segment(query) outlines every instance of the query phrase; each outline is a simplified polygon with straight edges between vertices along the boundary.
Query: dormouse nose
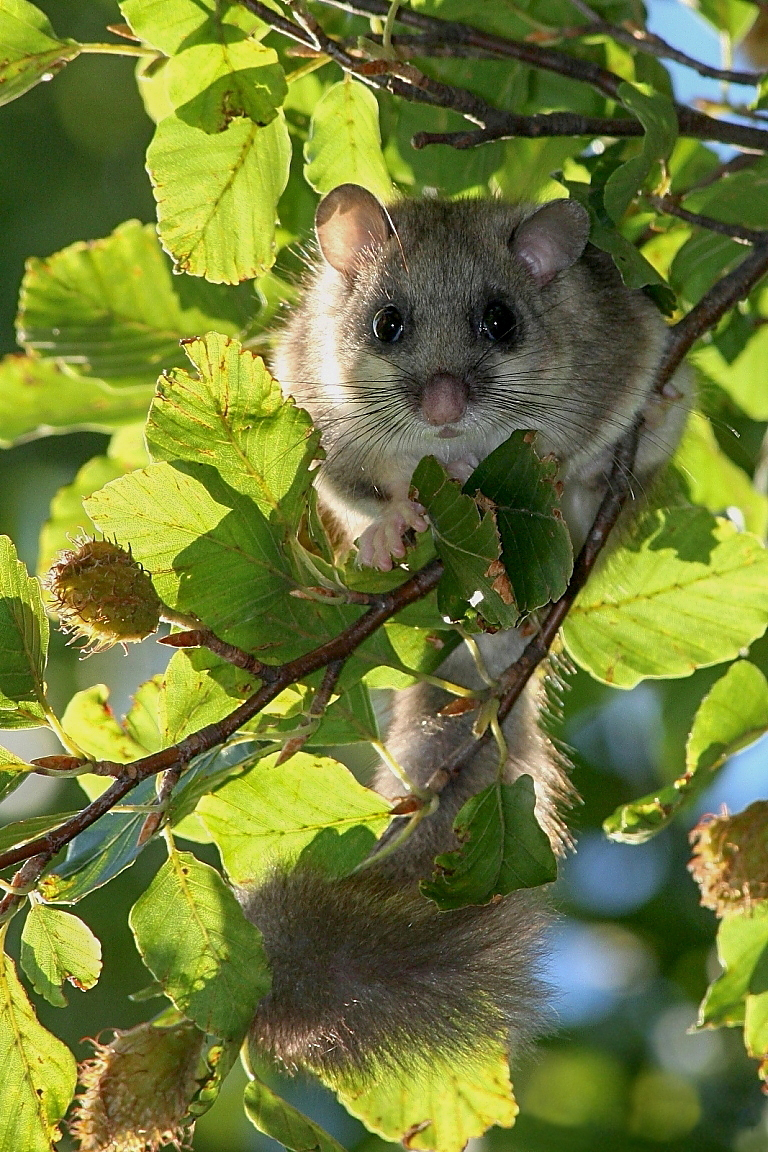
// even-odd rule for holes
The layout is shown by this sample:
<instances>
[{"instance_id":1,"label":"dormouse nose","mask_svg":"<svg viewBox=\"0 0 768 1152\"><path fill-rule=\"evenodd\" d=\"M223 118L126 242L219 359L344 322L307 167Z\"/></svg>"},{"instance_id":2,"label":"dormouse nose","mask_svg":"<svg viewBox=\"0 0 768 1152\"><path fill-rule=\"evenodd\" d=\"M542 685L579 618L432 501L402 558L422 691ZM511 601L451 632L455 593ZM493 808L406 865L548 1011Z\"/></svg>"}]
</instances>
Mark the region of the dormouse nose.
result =
<instances>
[{"instance_id":1,"label":"dormouse nose","mask_svg":"<svg viewBox=\"0 0 768 1152\"><path fill-rule=\"evenodd\" d=\"M467 386L463 381L448 373L436 373L428 379L423 388L421 398L421 412L424 419L433 426L440 426L458 421L465 412L467 400Z\"/></svg>"}]
</instances>

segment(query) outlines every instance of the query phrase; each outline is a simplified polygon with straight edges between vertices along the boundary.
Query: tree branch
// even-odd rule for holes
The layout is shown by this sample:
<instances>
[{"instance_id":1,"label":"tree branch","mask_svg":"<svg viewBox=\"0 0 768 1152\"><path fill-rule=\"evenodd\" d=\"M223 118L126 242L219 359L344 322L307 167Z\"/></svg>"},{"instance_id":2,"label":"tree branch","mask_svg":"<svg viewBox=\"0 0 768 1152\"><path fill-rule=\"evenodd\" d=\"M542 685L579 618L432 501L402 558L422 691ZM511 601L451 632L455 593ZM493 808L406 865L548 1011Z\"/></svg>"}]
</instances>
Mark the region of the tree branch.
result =
<instances>
[{"instance_id":1,"label":"tree branch","mask_svg":"<svg viewBox=\"0 0 768 1152\"><path fill-rule=\"evenodd\" d=\"M731 238L738 242L752 245L765 243L768 239L768 231L748 228L733 224L729 224L706 216L691 212L679 205L674 197L649 195L646 198L659 213L673 216L691 224Z\"/></svg>"},{"instance_id":2,"label":"tree branch","mask_svg":"<svg viewBox=\"0 0 768 1152\"><path fill-rule=\"evenodd\" d=\"M383 88L410 101L451 109L480 126L481 132L432 135L417 134L415 147L424 147L429 143L445 143L458 148L467 148L491 141L521 136L534 137L577 135L631 137L644 135L642 125L633 118L581 118L565 112L525 117L499 110L469 91L427 77L406 63L385 60L365 61L351 55L340 43L330 38L311 14L303 11L303 26L279 17L258 0L240 0L251 11L274 28L309 49L331 57L341 68L373 87ZM447 42L470 45L587 83L609 98L617 100L622 77L562 52L484 34L461 24L439 20L408 9L399 10L397 20L440 36ZM698 139L713 140L759 151L768 151L768 131L716 119L676 102L675 106L680 133ZM328 4L356 14L386 16L389 5L383 0L322 0Z\"/></svg>"},{"instance_id":3,"label":"tree branch","mask_svg":"<svg viewBox=\"0 0 768 1152\"><path fill-rule=\"evenodd\" d=\"M344 661L389 619L408 605L421 599L436 587L443 573L442 561L434 560L401 585L377 598L377 603L333 639L293 660L274 667L274 675L236 709L222 720L206 726L174 745L124 766L121 774L108 789L85 808L56 828L33 840L0 853L0 870L39 854L45 856L45 864L73 839L107 812L143 780L160 772L186 765L198 755L223 743L255 716L285 688L318 670Z\"/></svg>"},{"instance_id":4,"label":"tree branch","mask_svg":"<svg viewBox=\"0 0 768 1152\"><path fill-rule=\"evenodd\" d=\"M500 56L514 59L529 66L551 72L588 84L608 98L620 101L619 89L623 81L621 77L593 63L554 49L492 35L458 22L445 21L408 8L400 8L396 22L439 37L446 43L464 44L491 51ZM720 121L679 103L674 102L680 133L693 138L714 140L760 151L768 151L768 132L746 126ZM386 17L389 6L386 0L321 0L326 4L357 15ZM269 22L268 10L258 3L260 17ZM253 10L257 0L242 0ZM489 139L505 138L503 130L499 135L485 137ZM516 132L508 131L505 135L514 136Z\"/></svg>"}]
</instances>

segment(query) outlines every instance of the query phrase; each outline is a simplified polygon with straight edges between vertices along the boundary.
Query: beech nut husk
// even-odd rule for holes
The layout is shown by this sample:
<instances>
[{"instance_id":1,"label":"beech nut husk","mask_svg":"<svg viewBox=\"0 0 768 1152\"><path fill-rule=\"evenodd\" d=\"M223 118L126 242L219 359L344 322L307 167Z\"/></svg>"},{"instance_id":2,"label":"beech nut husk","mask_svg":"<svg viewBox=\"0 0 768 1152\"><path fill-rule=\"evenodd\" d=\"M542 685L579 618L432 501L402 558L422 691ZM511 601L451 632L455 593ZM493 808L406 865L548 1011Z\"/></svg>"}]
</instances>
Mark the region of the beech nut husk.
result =
<instances>
[{"instance_id":1,"label":"beech nut husk","mask_svg":"<svg viewBox=\"0 0 768 1152\"><path fill-rule=\"evenodd\" d=\"M85 639L84 651L90 653L103 651L118 643L139 642L156 631L160 621L162 603L155 590L150 575L133 557L130 551L111 541L86 539L77 542L75 547L60 554L44 581L53 598L54 608L64 630L71 633L74 639Z\"/></svg>"}]
</instances>

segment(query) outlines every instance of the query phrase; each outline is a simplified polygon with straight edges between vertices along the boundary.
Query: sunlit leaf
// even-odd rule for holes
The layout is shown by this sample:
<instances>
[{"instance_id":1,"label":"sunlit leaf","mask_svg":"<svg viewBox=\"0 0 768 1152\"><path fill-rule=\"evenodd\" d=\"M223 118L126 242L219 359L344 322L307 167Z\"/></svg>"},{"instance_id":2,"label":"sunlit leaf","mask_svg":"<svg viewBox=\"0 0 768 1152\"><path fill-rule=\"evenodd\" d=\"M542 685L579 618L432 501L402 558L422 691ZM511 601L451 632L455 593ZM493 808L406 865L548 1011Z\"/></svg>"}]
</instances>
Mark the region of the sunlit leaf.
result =
<instances>
[{"instance_id":1,"label":"sunlit leaf","mask_svg":"<svg viewBox=\"0 0 768 1152\"><path fill-rule=\"evenodd\" d=\"M25 701L41 706L45 701L44 674L48 649L49 627L43 607L39 582L28 575L26 568L18 559L14 545L8 537L0 535L0 710L16 711L15 705Z\"/></svg>"},{"instance_id":2,"label":"sunlit leaf","mask_svg":"<svg viewBox=\"0 0 768 1152\"><path fill-rule=\"evenodd\" d=\"M146 156L157 202L158 225L161 241L179 269L215 282L235 283L264 274L271 266L276 255L274 232L278 201L288 180L291 146L284 118L280 113L267 127L260 127L248 119L236 119L225 131L210 136L173 115L161 120Z\"/></svg>"},{"instance_id":3,"label":"sunlit leaf","mask_svg":"<svg viewBox=\"0 0 768 1152\"><path fill-rule=\"evenodd\" d=\"M20 963L25 973L36 991L55 1006L64 1007L68 1004L61 987L68 980L83 991L95 986L101 971L101 944L84 922L77 917L62 910L34 903L28 913L22 934Z\"/></svg>"},{"instance_id":4,"label":"sunlit leaf","mask_svg":"<svg viewBox=\"0 0 768 1152\"><path fill-rule=\"evenodd\" d=\"M212 327L231 335L238 331L248 314L244 312L239 322L231 316L233 302L214 298L215 288L201 293L197 285L172 276L169 261L160 248L155 227L129 219L105 239L74 244L46 259L30 259L21 288L18 337L28 350L73 366L77 370L125 386L155 381L162 370L185 362L179 341Z\"/></svg>"},{"instance_id":5,"label":"sunlit leaf","mask_svg":"<svg viewBox=\"0 0 768 1152\"><path fill-rule=\"evenodd\" d=\"M58 38L45 14L28 0L1 0L0 10L0 105L8 103L20 96L42 80L48 80L68 62L79 54L80 46L75 40Z\"/></svg>"},{"instance_id":6,"label":"sunlit leaf","mask_svg":"<svg viewBox=\"0 0 768 1152\"><path fill-rule=\"evenodd\" d=\"M177 1008L205 1031L225 1039L242 1036L253 1019L257 1002L269 991L270 979L259 931L246 920L232 892L214 869L187 853L173 852L131 910L130 924L144 962Z\"/></svg>"},{"instance_id":7,"label":"sunlit leaf","mask_svg":"<svg viewBox=\"0 0 768 1152\"><path fill-rule=\"evenodd\" d=\"M157 396L153 402L147 429L147 440L154 459L199 461L212 464L227 482L240 492L251 497L265 516L295 532L312 478L308 466L317 454L319 438L308 415L284 397L261 360L238 343L211 332L206 337L185 343L185 351L197 373L175 370L159 383Z\"/></svg>"},{"instance_id":8,"label":"sunlit leaf","mask_svg":"<svg viewBox=\"0 0 768 1152\"><path fill-rule=\"evenodd\" d=\"M208 133L221 132L236 117L244 116L263 126L273 120L287 93L286 81L275 50L246 37L241 29L223 22L218 25L216 40L194 44L174 56L167 66L168 94L176 115L183 121Z\"/></svg>"},{"instance_id":9,"label":"sunlit leaf","mask_svg":"<svg viewBox=\"0 0 768 1152\"><path fill-rule=\"evenodd\" d=\"M758 965L768 946L768 905L758 902L750 912L740 911L726 914L720 922L717 939L718 956L724 971L710 986L700 1008L699 1026L715 1026L744 1023L745 1000Z\"/></svg>"},{"instance_id":10,"label":"sunlit leaf","mask_svg":"<svg viewBox=\"0 0 768 1152\"><path fill-rule=\"evenodd\" d=\"M604 823L605 832L614 840L640 844L650 838L668 824L678 812L711 783L713 773L736 751L758 739L768 728L768 684L762 672L752 663L742 660L732 665L723 677L716 682L699 707L686 745L686 772L671 784L619 808Z\"/></svg>"},{"instance_id":11,"label":"sunlit leaf","mask_svg":"<svg viewBox=\"0 0 768 1152\"><path fill-rule=\"evenodd\" d=\"M201 800L196 809L218 847L230 881L243 887L262 878L276 862L293 864L317 836L319 849L329 847L328 869L339 874L349 870L369 852L389 821L389 805L376 793L359 785L347 768L333 760L300 752L284 763L276 764L278 753L264 759L244 776L232 780Z\"/></svg>"},{"instance_id":12,"label":"sunlit leaf","mask_svg":"<svg viewBox=\"0 0 768 1152\"><path fill-rule=\"evenodd\" d=\"M193 732L211 723L217 722L234 710L241 701L255 689L256 682L249 674L202 649L188 652L178 651L173 655L164 676L161 703L162 719L164 730L164 744L174 744Z\"/></svg>"},{"instance_id":13,"label":"sunlit leaf","mask_svg":"<svg viewBox=\"0 0 768 1152\"><path fill-rule=\"evenodd\" d=\"M154 391L154 384L147 383L131 387L112 387L102 380L59 369L54 363L34 357L12 354L0 360L0 447L9 447L16 442L65 430L111 431L116 427L145 415Z\"/></svg>"},{"instance_id":14,"label":"sunlit leaf","mask_svg":"<svg viewBox=\"0 0 768 1152\"><path fill-rule=\"evenodd\" d=\"M173 55L183 50L191 43L219 42L222 37L222 26L232 29L239 29L244 35L265 34L267 27L244 6L231 0L121 0L119 7L125 19L140 38L167 55Z\"/></svg>"},{"instance_id":15,"label":"sunlit leaf","mask_svg":"<svg viewBox=\"0 0 768 1152\"><path fill-rule=\"evenodd\" d=\"M381 150L378 103L370 89L348 76L327 91L315 105L305 150L305 177L315 190L324 195L340 184L351 183L363 186L384 201L392 198L393 188Z\"/></svg>"},{"instance_id":16,"label":"sunlit leaf","mask_svg":"<svg viewBox=\"0 0 768 1152\"><path fill-rule=\"evenodd\" d=\"M743 350L732 363L728 363L714 344L701 345L690 354L691 361L704 375L724 389L739 408L753 420L763 421L768 419L768 378L764 368L768 360L768 324L763 324L751 336Z\"/></svg>"},{"instance_id":17,"label":"sunlit leaf","mask_svg":"<svg viewBox=\"0 0 768 1152\"><path fill-rule=\"evenodd\" d=\"M697 668L737 657L742 649L763 633L768 623L768 553L754 535L739 533L729 521L716 521L705 509L679 508L649 512L639 523L634 538L614 550L582 591L565 623L562 634L570 654L595 677L615 686L629 688L645 677L684 677Z\"/></svg>"},{"instance_id":18,"label":"sunlit leaf","mask_svg":"<svg viewBox=\"0 0 768 1152\"><path fill-rule=\"evenodd\" d=\"M768 528L768 498L763 492L758 492L745 472L730 460L720 448L709 420L699 412L692 412L672 461L682 477L692 503L700 504L717 514L735 506L742 512L746 528L760 537L764 537Z\"/></svg>"},{"instance_id":19,"label":"sunlit leaf","mask_svg":"<svg viewBox=\"0 0 768 1152\"><path fill-rule=\"evenodd\" d=\"M436 1061L417 1077L405 1077L396 1073L379 1075L373 1085L363 1090L337 1090L338 1097L351 1114L357 1116L372 1131L392 1142L405 1141L410 1149L434 1152L461 1152L469 1140L480 1137L492 1125L511 1127L519 1110L512 1094L506 1051L497 1051L480 1057L471 1063Z\"/></svg>"},{"instance_id":20,"label":"sunlit leaf","mask_svg":"<svg viewBox=\"0 0 768 1152\"><path fill-rule=\"evenodd\" d=\"M62 1137L59 1124L68 1108L76 1087L77 1071L74 1057L64 1044L40 1025L18 978L12 959L3 952L0 956L0 1065L3 1071L3 1103L0 1109L0 1148L5 1152L53 1152L54 1144Z\"/></svg>"}]
</instances>

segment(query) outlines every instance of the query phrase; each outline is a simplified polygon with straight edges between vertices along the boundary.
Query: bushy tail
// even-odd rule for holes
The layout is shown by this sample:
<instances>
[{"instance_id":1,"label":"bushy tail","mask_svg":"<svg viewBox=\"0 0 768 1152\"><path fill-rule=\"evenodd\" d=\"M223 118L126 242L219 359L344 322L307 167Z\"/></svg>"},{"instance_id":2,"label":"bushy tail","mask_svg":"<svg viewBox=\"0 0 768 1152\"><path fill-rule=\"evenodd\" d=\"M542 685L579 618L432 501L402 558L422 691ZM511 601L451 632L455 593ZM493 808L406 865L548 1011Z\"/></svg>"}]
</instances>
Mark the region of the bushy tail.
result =
<instances>
[{"instance_id":1,"label":"bushy tail","mask_svg":"<svg viewBox=\"0 0 768 1152\"><path fill-rule=\"evenodd\" d=\"M532 974L547 916L542 900L527 892L514 893L495 904L442 913L419 893L418 886L372 869L338 880L301 866L291 872L276 872L261 886L242 895L245 914L260 928L273 972L273 990L260 1004L253 1027L253 1038L289 1068L304 1067L327 1077L365 1080L388 1067L408 1068L437 1057L459 1058L511 1039L516 1050L541 1026L543 987Z\"/></svg>"}]
</instances>

